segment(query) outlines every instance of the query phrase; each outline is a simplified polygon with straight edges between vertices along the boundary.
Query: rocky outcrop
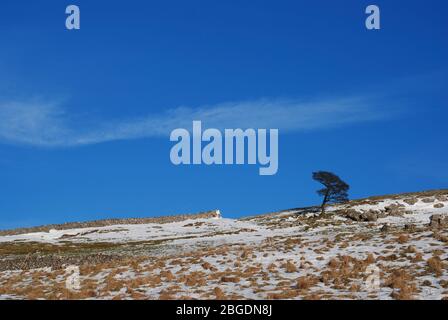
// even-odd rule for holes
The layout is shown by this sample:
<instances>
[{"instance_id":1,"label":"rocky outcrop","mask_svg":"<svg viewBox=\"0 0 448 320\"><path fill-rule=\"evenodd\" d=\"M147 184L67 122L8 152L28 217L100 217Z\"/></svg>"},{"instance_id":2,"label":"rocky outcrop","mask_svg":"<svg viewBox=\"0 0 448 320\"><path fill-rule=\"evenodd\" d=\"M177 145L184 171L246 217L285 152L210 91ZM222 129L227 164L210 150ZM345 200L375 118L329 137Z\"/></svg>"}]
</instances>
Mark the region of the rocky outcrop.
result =
<instances>
[{"instance_id":1,"label":"rocky outcrop","mask_svg":"<svg viewBox=\"0 0 448 320\"><path fill-rule=\"evenodd\" d=\"M354 221L363 222L376 222L379 218L383 218L387 216L402 216L405 214L410 212L405 210L406 206L398 203L394 203L387 206L383 209L373 210L375 209L365 210L359 209L357 210L352 208L350 209L342 210L342 215Z\"/></svg>"},{"instance_id":2,"label":"rocky outcrop","mask_svg":"<svg viewBox=\"0 0 448 320\"><path fill-rule=\"evenodd\" d=\"M448 201L448 195L447 195L439 194L441 195L436 195L435 198L437 201L446 202Z\"/></svg>"},{"instance_id":3,"label":"rocky outcrop","mask_svg":"<svg viewBox=\"0 0 448 320\"><path fill-rule=\"evenodd\" d=\"M383 216L383 215L380 211L374 210L369 210L364 212L360 212L356 210L352 209L349 209L344 212L345 217L346 217L354 221L363 222L373 222L379 220L377 219Z\"/></svg>"},{"instance_id":4,"label":"rocky outcrop","mask_svg":"<svg viewBox=\"0 0 448 320\"><path fill-rule=\"evenodd\" d=\"M385 207L384 209L387 215L396 216L402 216L406 213L405 210L405 206L401 204L392 204L390 205Z\"/></svg>"},{"instance_id":5,"label":"rocky outcrop","mask_svg":"<svg viewBox=\"0 0 448 320\"><path fill-rule=\"evenodd\" d=\"M418 201L418 199L416 198L407 198L403 200L403 202L409 205L415 205Z\"/></svg>"},{"instance_id":6,"label":"rocky outcrop","mask_svg":"<svg viewBox=\"0 0 448 320\"><path fill-rule=\"evenodd\" d=\"M361 215L362 213L356 210L352 209L349 209L342 212L342 215L354 221L361 221Z\"/></svg>"},{"instance_id":7,"label":"rocky outcrop","mask_svg":"<svg viewBox=\"0 0 448 320\"><path fill-rule=\"evenodd\" d=\"M437 214L430 216L430 221L429 226L432 228L438 228L436 229L444 228L448 227L448 215Z\"/></svg>"}]
</instances>

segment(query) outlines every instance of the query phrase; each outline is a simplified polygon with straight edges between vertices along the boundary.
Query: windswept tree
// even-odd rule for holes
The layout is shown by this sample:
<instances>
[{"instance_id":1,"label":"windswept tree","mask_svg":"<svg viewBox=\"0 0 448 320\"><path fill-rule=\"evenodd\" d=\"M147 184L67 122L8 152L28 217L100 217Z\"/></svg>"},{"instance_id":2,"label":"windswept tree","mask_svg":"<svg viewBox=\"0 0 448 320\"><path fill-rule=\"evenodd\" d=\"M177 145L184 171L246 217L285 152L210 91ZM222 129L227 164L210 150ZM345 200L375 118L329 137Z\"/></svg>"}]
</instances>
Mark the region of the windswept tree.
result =
<instances>
[{"instance_id":1,"label":"windswept tree","mask_svg":"<svg viewBox=\"0 0 448 320\"><path fill-rule=\"evenodd\" d=\"M342 180L336 175L330 172L320 171L313 173L312 178L325 186L324 188L317 191L318 195L322 196L323 200L321 206L321 214L324 214L326 205L330 203L337 203L344 202L348 201L348 195L349 185Z\"/></svg>"}]
</instances>

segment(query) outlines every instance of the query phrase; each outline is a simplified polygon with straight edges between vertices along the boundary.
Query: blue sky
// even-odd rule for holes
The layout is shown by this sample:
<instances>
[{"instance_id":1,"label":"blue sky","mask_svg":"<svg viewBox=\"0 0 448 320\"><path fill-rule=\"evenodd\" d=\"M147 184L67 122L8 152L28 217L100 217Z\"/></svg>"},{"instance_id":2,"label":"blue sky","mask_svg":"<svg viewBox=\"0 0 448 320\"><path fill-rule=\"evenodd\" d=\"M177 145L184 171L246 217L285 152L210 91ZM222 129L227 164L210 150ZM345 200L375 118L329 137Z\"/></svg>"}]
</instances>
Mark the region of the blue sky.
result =
<instances>
[{"instance_id":1,"label":"blue sky","mask_svg":"<svg viewBox=\"0 0 448 320\"><path fill-rule=\"evenodd\" d=\"M229 218L314 204L320 201L315 192L319 187L311 178L311 171L332 170L351 184L350 197L355 197L447 187L448 45L448 4L444 1L322 1L125 1L48 1L30 2L5 0L0 6L0 228L112 217L149 216L193 212L218 208ZM193 120L201 120L210 126L280 128L279 171L275 176L258 176L258 166L173 166L169 160L169 130L188 125ZM381 31L369 31L364 27L365 7L373 3L381 8ZM65 6L75 4L81 8L81 31L65 30Z\"/></svg>"}]
</instances>

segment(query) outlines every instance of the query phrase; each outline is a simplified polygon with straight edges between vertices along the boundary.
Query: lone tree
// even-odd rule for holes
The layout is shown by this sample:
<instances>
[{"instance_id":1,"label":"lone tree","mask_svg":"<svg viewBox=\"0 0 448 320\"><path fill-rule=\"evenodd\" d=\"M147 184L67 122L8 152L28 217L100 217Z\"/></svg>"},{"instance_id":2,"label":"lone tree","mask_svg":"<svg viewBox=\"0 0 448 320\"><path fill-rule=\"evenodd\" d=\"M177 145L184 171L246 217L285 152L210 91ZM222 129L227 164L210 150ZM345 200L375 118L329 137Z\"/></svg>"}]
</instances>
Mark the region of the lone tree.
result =
<instances>
[{"instance_id":1,"label":"lone tree","mask_svg":"<svg viewBox=\"0 0 448 320\"><path fill-rule=\"evenodd\" d=\"M338 203L348 201L348 195L349 185L343 181L336 175L330 172L320 171L316 172L313 172L312 178L325 186L326 187L317 191L318 195L323 196L323 200L321 206L321 214L325 214L325 206L329 203Z\"/></svg>"}]
</instances>

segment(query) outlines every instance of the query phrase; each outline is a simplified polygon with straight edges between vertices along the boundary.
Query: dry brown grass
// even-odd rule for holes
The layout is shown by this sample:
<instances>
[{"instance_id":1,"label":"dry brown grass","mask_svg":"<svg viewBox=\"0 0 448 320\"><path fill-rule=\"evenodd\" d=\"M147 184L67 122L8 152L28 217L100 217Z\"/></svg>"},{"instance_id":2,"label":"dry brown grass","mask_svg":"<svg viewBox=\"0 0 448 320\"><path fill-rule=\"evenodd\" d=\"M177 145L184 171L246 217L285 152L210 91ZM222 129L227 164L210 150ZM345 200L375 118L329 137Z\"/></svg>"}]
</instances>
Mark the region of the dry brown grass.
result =
<instances>
[{"instance_id":1,"label":"dry brown grass","mask_svg":"<svg viewBox=\"0 0 448 320\"><path fill-rule=\"evenodd\" d=\"M407 243L409 240L409 236L406 234L400 234L397 239L397 242L401 244Z\"/></svg>"},{"instance_id":2,"label":"dry brown grass","mask_svg":"<svg viewBox=\"0 0 448 320\"><path fill-rule=\"evenodd\" d=\"M106 279L105 287L102 290L102 292L106 293L106 294L110 292L116 292L123 288L125 284L124 283L123 281L117 280L113 277L112 276L108 276Z\"/></svg>"},{"instance_id":3,"label":"dry brown grass","mask_svg":"<svg viewBox=\"0 0 448 320\"><path fill-rule=\"evenodd\" d=\"M402 269L395 270L391 273L386 281L386 285L394 290L391 294L391 297L398 300L409 300L413 299L413 296L416 291L416 287L414 283L414 278L407 270Z\"/></svg>"},{"instance_id":4,"label":"dry brown grass","mask_svg":"<svg viewBox=\"0 0 448 320\"><path fill-rule=\"evenodd\" d=\"M417 253L417 250L415 246L409 245L404 251L405 253L409 253L409 254L413 253Z\"/></svg>"},{"instance_id":5,"label":"dry brown grass","mask_svg":"<svg viewBox=\"0 0 448 320\"><path fill-rule=\"evenodd\" d=\"M363 261L350 256L341 256L337 258L332 258L327 265L328 268L320 271L319 281L323 283L327 286L339 290L344 290L351 289L355 290L358 282L356 282L364 279L366 267L376 260L373 254L367 256Z\"/></svg>"},{"instance_id":6,"label":"dry brown grass","mask_svg":"<svg viewBox=\"0 0 448 320\"><path fill-rule=\"evenodd\" d=\"M415 288L411 286L404 286L398 289L398 291L394 290L391 294L391 297L397 300L413 300L414 298L414 296Z\"/></svg>"},{"instance_id":7,"label":"dry brown grass","mask_svg":"<svg viewBox=\"0 0 448 320\"><path fill-rule=\"evenodd\" d=\"M309 276L302 276L297 279L297 281L296 285L299 290L308 290L315 285L318 281L316 278L317 277Z\"/></svg>"},{"instance_id":8,"label":"dry brown grass","mask_svg":"<svg viewBox=\"0 0 448 320\"><path fill-rule=\"evenodd\" d=\"M164 280L171 281L172 281L177 278L174 276L170 270L163 270L161 271L160 272L160 276L164 278L166 279Z\"/></svg>"},{"instance_id":9,"label":"dry brown grass","mask_svg":"<svg viewBox=\"0 0 448 320\"><path fill-rule=\"evenodd\" d=\"M292 261L288 261L285 265L284 263L284 267L287 273L292 273L297 272L297 267Z\"/></svg>"},{"instance_id":10,"label":"dry brown grass","mask_svg":"<svg viewBox=\"0 0 448 320\"><path fill-rule=\"evenodd\" d=\"M371 264L376 262L376 260L375 256L371 253L370 252L367 256L367 258L363 261L367 264Z\"/></svg>"},{"instance_id":11,"label":"dry brown grass","mask_svg":"<svg viewBox=\"0 0 448 320\"><path fill-rule=\"evenodd\" d=\"M224 293L221 288L217 287L216 286L213 290L215 297L218 300L224 300L226 297Z\"/></svg>"},{"instance_id":12,"label":"dry brown grass","mask_svg":"<svg viewBox=\"0 0 448 320\"><path fill-rule=\"evenodd\" d=\"M280 292L276 292L268 293L267 298L267 299L272 300L281 300L292 299L298 296L299 294L298 290L288 289Z\"/></svg>"},{"instance_id":13,"label":"dry brown grass","mask_svg":"<svg viewBox=\"0 0 448 320\"><path fill-rule=\"evenodd\" d=\"M143 300L147 299L146 295L131 288L128 288L128 293L131 299L136 300Z\"/></svg>"},{"instance_id":14,"label":"dry brown grass","mask_svg":"<svg viewBox=\"0 0 448 320\"><path fill-rule=\"evenodd\" d=\"M415 255L411 261L414 262L418 262L423 261L423 254L419 252L416 252Z\"/></svg>"},{"instance_id":15,"label":"dry brown grass","mask_svg":"<svg viewBox=\"0 0 448 320\"><path fill-rule=\"evenodd\" d=\"M350 287L349 291L350 290L352 292L359 292L360 290L360 285L358 284L353 283Z\"/></svg>"},{"instance_id":16,"label":"dry brown grass","mask_svg":"<svg viewBox=\"0 0 448 320\"><path fill-rule=\"evenodd\" d=\"M340 261L338 259L334 258L333 258L329 261L328 266L333 269L334 269L339 267L340 265Z\"/></svg>"},{"instance_id":17,"label":"dry brown grass","mask_svg":"<svg viewBox=\"0 0 448 320\"><path fill-rule=\"evenodd\" d=\"M238 283L240 282L240 278L238 277L226 276L222 276L220 280L222 282Z\"/></svg>"},{"instance_id":18,"label":"dry brown grass","mask_svg":"<svg viewBox=\"0 0 448 320\"><path fill-rule=\"evenodd\" d=\"M434 273L438 277L442 275L443 271L444 265L439 256L433 256L427 260L427 267L430 272Z\"/></svg>"}]
</instances>

